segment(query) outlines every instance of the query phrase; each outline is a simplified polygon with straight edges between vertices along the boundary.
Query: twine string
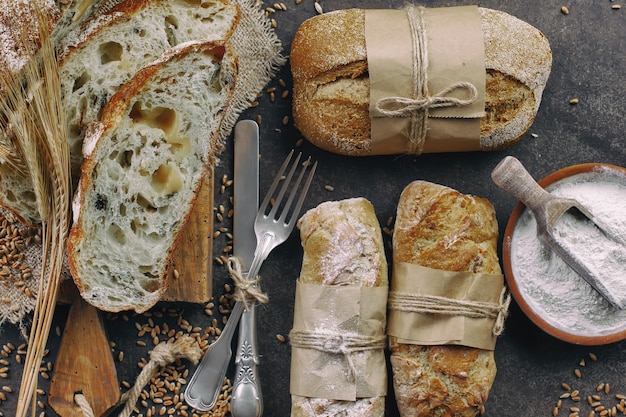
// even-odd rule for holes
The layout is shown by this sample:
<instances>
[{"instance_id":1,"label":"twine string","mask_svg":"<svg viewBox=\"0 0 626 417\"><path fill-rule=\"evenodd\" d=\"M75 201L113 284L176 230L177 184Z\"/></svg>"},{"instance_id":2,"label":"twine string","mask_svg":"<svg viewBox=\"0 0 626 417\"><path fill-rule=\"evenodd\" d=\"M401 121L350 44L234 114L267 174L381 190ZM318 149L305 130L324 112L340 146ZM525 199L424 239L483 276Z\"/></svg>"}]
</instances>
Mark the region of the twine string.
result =
<instances>
[{"instance_id":1,"label":"twine string","mask_svg":"<svg viewBox=\"0 0 626 417\"><path fill-rule=\"evenodd\" d=\"M351 333L326 332L322 331L292 330L289 335L290 342L293 347L303 349L311 349L326 353L343 355L347 361L349 369L349 378L352 383L356 377L356 367L352 357L354 353L383 349L385 345L385 336L368 336Z\"/></svg>"},{"instance_id":2,"label":"twine string","mask_svg":"<svg viewBox=\"0 0 626 417\"><path fill-rule=\"evenodd\" d=\"M84 417L95 417L94 413L85 395L81 392L77 392L74 396L74 400L80 409Z\"/></svg>"},{"instance_id":3,"label":"twine string","mask_svg":"<svg viewBox=\"0 0 626 417\"><path fill-rule=\"evenodd\" d=\"M390 292L388 304L390 309L405 312L427 314L437 314L453 316L461 316L473 318L487 318L495 320L492 329L492 334L497 337L502 333L511 300L509 294L506 294L506 289L503 289L499 298L498 303L493 303L453 299L440 296L407 293L401 292Z\"/></svg>"},{"instance_id":4,"label":"twine string","mask_svg":"<svg viewBox=\"0 0 626 417\"><path fill-rule=\"evenodd\" d=\"M376 108L379 113L388 117L407 117L419 111L427 112L429 109L459 106L465 106L474 102L478 96L478 92L475 86L468 82L458 82L448 87L433 95L413 99L404 97L388 97L380 99L376 104ZM457 90L464 90L469 98L463 99L448 95Z\"/></svg>"},{"instance_id":5,"label":"twine string","mask_svg":"<svg viewBox=\"0 0 626 417\"><path fill-rule=\"evenodd\" d=\"M155 373L161 368L175 362L176 360L184 358L196 363L199 361L202 355L202 351L199 345L195 339L188 335L184 335L174 340L160 343L150 352L150 361L144 366L133 387L121 396L120 400L120 404L124 403L124 407L118 417L128 417L132 413L136 403L144 387L148 384ZM81 410L85 417L93 417L94 413L85 396L81 393L74 394L74 400Z\"/></svg>"},{"instance_id":6,"label":"twine string","mask_svg":"<svg viewBox=\"0 0 626 417\"><path fill-rule=\"evenodd\" d=\"M239 258L233 256L229 258L226 265L235 285L235 292L233 296L234 300L242 302L246 311L249 310L248 302L256 302L264 304L269 302L269 297L261 291L259 284L260 280L260 275L250 280L244 273Z\"/></svg>"},{"instance_id":7,"label":"twine string","mask_svg":"<svg viewBox=\"0 0 626 417\"><path fill-rule=\"evenodd\" d=\"M425 8L408 5L405 9L412 37L412 48L414 55L412 61L413 82L410 98L404 97L388 97L380 99L374 106L376 110L380 115L388 117L410 117L408 136L410 143L409 153L422 154L428 128L427 125L430 109L449 107L459 107L466 106L476 101L478 97L478 92L475 86L468 82L458 82L432 95L428 91L428 45L426 29L424 18ZM456 90L464 90L467 96L464 100L449 95Z\"/></svg>"}]
</instances>

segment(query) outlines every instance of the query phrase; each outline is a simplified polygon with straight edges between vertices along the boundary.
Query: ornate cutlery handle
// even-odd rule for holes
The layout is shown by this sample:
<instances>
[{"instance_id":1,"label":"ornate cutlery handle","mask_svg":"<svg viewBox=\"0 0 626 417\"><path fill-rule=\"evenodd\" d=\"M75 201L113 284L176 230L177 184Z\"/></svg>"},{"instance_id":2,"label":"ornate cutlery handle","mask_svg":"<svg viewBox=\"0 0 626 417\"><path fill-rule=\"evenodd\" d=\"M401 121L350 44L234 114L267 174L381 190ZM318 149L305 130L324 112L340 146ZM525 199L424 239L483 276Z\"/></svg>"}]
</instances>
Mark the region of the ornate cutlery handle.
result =
<instances>
[{"instance_id":1,"label":"ornate cutlery handle","mask_svg":"<svg viewBox=\"0 0 626 417\"><path fill-rule=\"evenodd\" d=\"M235 359L236 369L235 380L232 393L231 413L236 417L261 417L263 410L263 403L258 376L258 365L259 361L257 347L256 314L255 305L250 303L249 310L244 312L240 322L238 346Z\"/></svg>"}]
</instances>

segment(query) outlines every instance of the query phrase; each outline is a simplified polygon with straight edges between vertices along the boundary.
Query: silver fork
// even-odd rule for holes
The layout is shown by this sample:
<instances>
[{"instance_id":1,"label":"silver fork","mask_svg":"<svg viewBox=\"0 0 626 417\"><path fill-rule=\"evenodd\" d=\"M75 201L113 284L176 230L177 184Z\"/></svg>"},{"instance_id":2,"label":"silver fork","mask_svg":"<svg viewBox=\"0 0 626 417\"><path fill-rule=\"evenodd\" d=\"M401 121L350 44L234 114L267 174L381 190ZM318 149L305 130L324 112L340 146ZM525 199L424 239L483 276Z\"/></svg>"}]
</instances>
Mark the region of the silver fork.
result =
<instances>
[{"instance_id":1,"label":"silver fork","mask_svg":"<svg viewBox=\"0 0 626 417\"><path fill-rule=\"evenodd\" d=\"M316 170L317 162L311 162L310 158L302 164L302 168L293 186L289 189L293 177L299 164L301 153L297 156L286 177L284 175L294 154L293 149L283 163L260 206L254 225L257 242L253 260L249 270L247 276L253 278L257 276L263 262L271 251L287 239L293 229ZM201 362L188 383L184 395L186 402L191 406L201 411L207 411L213 408L219 395L232 353L231 342L235 330L243 312L244 308L242 301L237 301L221 334L214 343L210 345ZM258 415L262 412L263 406L261 394L253 394L247 408L257 410ZM284 180L283 184L275 198L273 198L279 183ZM307 170L309 172L306 181L300 186ZM283 204L283 199L289 190L288 199ZM233 396L240 387L235 386L233 390ZM293 208L291 207L299 193L299 196ZM245 383L246 379L241 379L241 384Z\"/></svg>"}]
</instances>

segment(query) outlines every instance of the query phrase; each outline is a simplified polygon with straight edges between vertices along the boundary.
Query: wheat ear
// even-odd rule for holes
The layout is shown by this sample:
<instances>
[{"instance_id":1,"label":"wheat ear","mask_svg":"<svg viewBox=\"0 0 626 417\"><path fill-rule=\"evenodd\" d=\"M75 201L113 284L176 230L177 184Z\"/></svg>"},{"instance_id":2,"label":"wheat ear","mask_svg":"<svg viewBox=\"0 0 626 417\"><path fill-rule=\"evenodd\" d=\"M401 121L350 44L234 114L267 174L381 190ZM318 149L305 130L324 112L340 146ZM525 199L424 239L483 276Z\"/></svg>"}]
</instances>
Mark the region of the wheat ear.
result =
<instances>
[{"instance_id":1,"label":"wheat ear","mask_svg":"<svg viewBox=\"0 0 626 417\"><path fill-rule=\"evenodd\" d=\"M16 149L21 152L23 161L33 183L42 220L43 240L42 269L24 366L16 413L16 417L25 417L30 407L33 417L37 411L34 402L40 363L43 357L54 314L69 226L71 185L69 155L66 137L66 122L60 87L60 78L54 46L49 35L51 31L41 5L35 0L32 5L41 45L39 50L24 67L19 83L10 83L16 89L8 94L14 98L13 111L8 115L15 135Z\"/></svg>"}]
</instances>

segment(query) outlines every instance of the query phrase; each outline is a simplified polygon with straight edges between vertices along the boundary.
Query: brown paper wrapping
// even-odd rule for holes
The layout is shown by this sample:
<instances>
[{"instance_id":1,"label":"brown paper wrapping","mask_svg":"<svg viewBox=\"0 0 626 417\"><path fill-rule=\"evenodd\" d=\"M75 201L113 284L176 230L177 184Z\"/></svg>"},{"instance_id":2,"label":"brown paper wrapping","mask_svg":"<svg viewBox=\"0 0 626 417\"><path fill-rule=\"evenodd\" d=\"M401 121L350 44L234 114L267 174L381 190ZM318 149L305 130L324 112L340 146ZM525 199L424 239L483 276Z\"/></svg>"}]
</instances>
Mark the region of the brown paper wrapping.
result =
<instances>
[{"instance_id":1,"label":"brown paper wrapping","mask_svg":"<svg viewBox=\"0 0 626 417\"><path fill-rule=\"evenodd\" d=\"M480 150L480 117L484 116L485 98L485 76L484 49L481 19L476 6L462 6L424 9L424 17L428 58L427 77L428 93L432 96L459 82L468 82L475 86L478 94L477 99L469 105L429 109L426 138L421 152L451 152ZM409 135L411 119L407 117L387 117L378 113L375 107L376 103L383 98L396 97L410 98L416 76L413 72L413 60L415 56L409 20L405 10L365 10L365 33L370 84L370 103L372 154L388 154L405 153L411 150ZM448 94L463 99L464 92L456 91Z\"/></svg>"},{"instance_id":2,"label":"brown paper wrapping","mask_svg":"<svg viewBox=\"0 0 626 417\"><path fill-rule=\"evenodd\" d=\"M453 315L433 313L420 313L401 311L394 308L390 301L388 324L388 336L397 338L397 343L421 345L433 345L454 344L491 350L495 348L497 334L494 333L495 318L484 317L478 318L461 315ZM457 300L490 304L495 308L500 307L506 310L506 306L501 306L504 287L503 274L483 274L437 270L410 263L396 262L394 266L390 296L397 293L419 296L424 295L437 296Z\"/></svg>"},{"instance_id":3,"label":"brown paper wrapping","mask_svg":"<svg viewBox=\"0 0 626 417\"><path fill-rule=\"evenodd\" d=\"M322 336L332 335L338 338L344 335L354 334L381 339L381 347L377 349L345 354L328 353L313 349L292 347L290 390L291 394L307 397L351 401L361 398L385 396L387 388L387 370L384 353L384 345L386 318L386 308L388 287L332 286L305 284L297 282L292 334L296 332L308 332Z\"/></svg>"}]
</instances>

